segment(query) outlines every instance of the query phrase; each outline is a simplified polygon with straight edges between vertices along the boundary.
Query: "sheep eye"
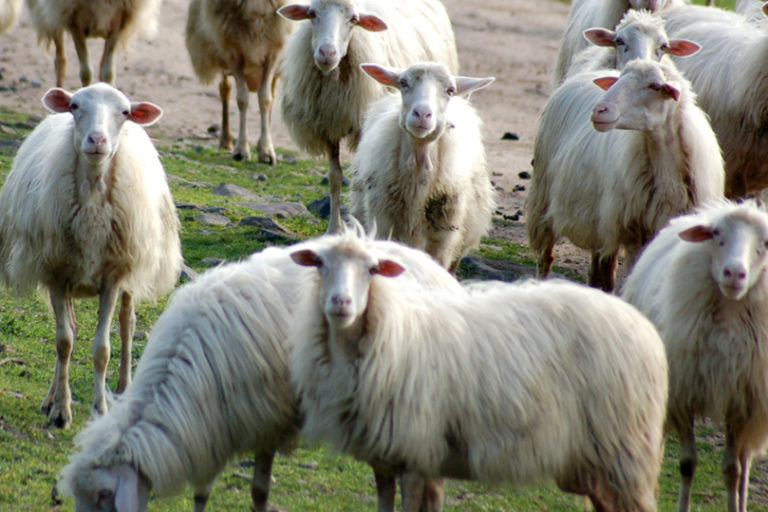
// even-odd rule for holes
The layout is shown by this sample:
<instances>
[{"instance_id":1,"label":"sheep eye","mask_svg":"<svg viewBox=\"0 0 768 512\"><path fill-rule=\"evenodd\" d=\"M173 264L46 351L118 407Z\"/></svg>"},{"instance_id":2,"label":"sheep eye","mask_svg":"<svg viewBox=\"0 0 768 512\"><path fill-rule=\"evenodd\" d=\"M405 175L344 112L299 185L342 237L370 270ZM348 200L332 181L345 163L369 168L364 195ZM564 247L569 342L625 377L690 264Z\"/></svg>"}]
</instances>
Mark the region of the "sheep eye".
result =
<instances>
[{"instance_id":1,"label":"sheep eye","mask_svg":"<svg viewBox=\"0 0 768 512\"><path fill-rule=\"evenodd\" d=\"M719 236L720 236L720 230L718 229L713 229L712 231L712 235L716 237Z\"/></svg>"},{"instance_id":2,"label":"sheep eye","mask_svg":"<svg viewBox=\"0 0 768 512\"><path fill-rule=\"evenodd\" d=\"M768 241L765 241L764 243L764 247L767 248L768 248Z\"/></svg>"},{"instance_id":3,"label":"sheep eye","mask_svg":"<svg viewBox=\"0 0 768 512\"><path fill-rule=\"evenodd\" d=\"M455 87L451 86L446 90L447 95L449 96L453 96L456 92L456 91Z\"/></svg>"},{"instance_id":4,"label":"sheep eye","mask_svg":"<svg viewBox=\"0 0 768 512\"><path fill-rule=\"evenodd\" d=\"M350 19L350 23L354 24L358 24L360 20L359 16L357 15L352 15Z\"/></svg>"},{"instance_id":5,"label":"sheep eye","mask_svg":"<svg viewBox=\"0 0 768 512\"><path fill-rule=\"evenodd\" d=\"M408 82L405 78L401 78L399 81L399 84L402 90L403 88L404 90L408 88Z\"/></svg>"},{"instance_id":6,"label":"sheep eye","mask_svg":"<svg viewBox=\"0 0 768 512\"><path fill-rule=\"evenodd\" d=\"M657 92L661 90L662 89L661 85L654 83L648 86L649 89Z\"/></svg>"},{"instance_id":7,"label":"sheep eye","mask_svg":"<svg viewBox=\"0 0 768 512\"><path fill-rule=\"evenodd\" d=\"M70 105L70 109L73 111L78 109L79 107L79 105L75 103L71 103Z\"/></svg>"},{"instance_id":8,"label":"sheep eye","mask_svg":"<svg viewBox=\"0 0 768 512\"><path fill-rule=\"evenodd\" d=\"M663 52L667 52L670 48L668 44L663 44L660 46L660 50Z\"/></svg>"},{"instance_id":9,"label":"sheep eye","mask_svg":"<svg viewBox=\"0 0 768 512\"><path fill-rule=\"evenodd\" d=\"M311 19L315 19L317 15L316 11L313 9L308 9L306 13L307 17Z\"/></svg>"},{"instance_id":10,"label":"sheep eye","mask_svg":"<svg viewBox=\"0 0 768 512\"><path fill-rule=\"evenodd\" d=\"M124 110L122 113L123 116L127 117L130 113L128 110Z\"/></svg>"},{"instance_id":11,"label":"sheep eye","mask_svg":"<svg viewBox=\"0 0 768 512\"><path fill-rule=\"evenodd\" d=\"M626 44L625 41L621 40L622 39L618 39L614 41L617 46L624 46Z\"/></svg>"}]
</instances>

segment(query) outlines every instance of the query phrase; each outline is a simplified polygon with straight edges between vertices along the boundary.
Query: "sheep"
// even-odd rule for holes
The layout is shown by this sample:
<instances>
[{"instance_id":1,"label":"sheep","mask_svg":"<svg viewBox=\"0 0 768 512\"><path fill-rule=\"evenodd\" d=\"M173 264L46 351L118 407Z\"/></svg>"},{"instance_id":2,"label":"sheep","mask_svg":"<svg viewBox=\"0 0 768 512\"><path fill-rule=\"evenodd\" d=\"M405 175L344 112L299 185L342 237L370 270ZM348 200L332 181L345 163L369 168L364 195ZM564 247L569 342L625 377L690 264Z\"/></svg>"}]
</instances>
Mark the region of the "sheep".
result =
<instances>
[{"instance_id":1,"label":"sheep","mask_svg":"<svg viewBox=\"0 0 768 512\"><path fill-rule=\"evenodd\" d=\"M678 433L680 438L680 471L682 478L679 499L679 511L687 511L697 462L694 440L694 419L705 417L723 420L726 434L723 470L729 511L746 511L750 464L752 456L768 446L768 350L768 277L766 270L768 239L768 213L751 200L740 204L722 200L701 207L694 213L673 219L646 248L626 282L622 296L647 315L657 327L666 346L670 375L667 428Z\"/></svg>"},{"instance_id":2,"label":"sheep","mask_svg":"<svg viewBox=\"0 0 768 512\"><path fill-rule=\"evenodd\" d=\"M663 27L663 19L646 10L628 10L614 30L597 27L584 31L584 37L593 44L576 54L566 74L566 78L585 71L596 71L600 69L613 69L622 70L626 63L633 59L640 58L669 62L667 55L688 56L699 50L700 46L694 42L683 40L669 40Z\"/></svg>"},{"instance_id":3,"label":"sheep","mask_svg":"<svg viewBox=\"0 0 768 512\"><path fill-rule=\"evenodd\" d=\"M77 437L77 450L60 474L59 487L63 494L75 496L76 510L97 510L99 497L108 496L108 502L126 498L142 504L134 510L145 510L149 489L160 495L172 494L188 483L193 489L196 512L204 511L215 477L237 453L255 452L255 466L251 492L255 512L266 512L272 463L276 450L292 447L301 422L289 381L287 332L297 303L311 281L315 270L296 268L289 253L302 247L302 243L288 248L271 247L240 262L218 266L177 290L155 325L136 370L134 381L106 415L91 422ZM443 269L432 264L429 255L402 250L400 245L388 243L383 248L390 256L407 260L412 269L406 277L434 287L461 292L461 285ZM394 505L393 482L379 501L391 510Z\"/></svg>"},{"instance_id":4,"label":"sheep","mask_svg":"<svg viewBox=\"0 0 768 512\"><path fill-rule=\"evenodd\" d=\"M83 86L91 84L93 72L89 61L86 39L96 37L103 38L105 42L99 70L99 80L113 85L115 78L114 53L118 44L124 45L136 35L152 36L156 30L157 19L160 8L161 0L104 0L97 2L90 0L25 0L32 24L37 32L39 40L47 45L55 44L55 56L54 63L57 87L63 87L65 78L67 61L64 46L64 32L68 31L72 37L80 64L80 79Z\"/></svg>"},{"instance_id":5,"label":"sheep","mask_svg":"<svg viewBox=\"0 0 768 512\"><path fill-rule=\"evenodd\" d=\"M589 495L597 510L656 511L655 495L663 448L663 424L667 392L667 367L662 343L653 325L632 307L613 296L572 283L548 281L517 284L485 282L457 294L431 289L396 278L408 266L358 239L346 238L292 252L292 258L300 265L319 268L316 281L297 308L296 322L289 337L294 347L289 357L291 377L306 420L302 432L310 439L324 439L353 456L430 475L519 484L546 477L553 478L564 491Z\"/></svg>"},{"instance_id":6,"label":"sheep","mask_svg":"<svg viewBox=\"0 0 768 512\"><path fill-rule=\"evenodd\" d=\"M127 97L110 85L98 83L72 94L62 89L50 89L43 97L43 104L54 113L43 120L21 144L0 194L0 279L21 295L38 286L48 292L56 321L56 365L52 384L41 408L55 426L67 428L72 419L68 369L76 328L72 298L99 296L97 329L93 342L93 356L95 372L93 411L100 415L107 411L105 380L110 353L109 332L117 297L122 298L119 319L122 344L118 392L122 392L131 381L131 343L135 327L134 302L147 298L154 298L170 290L177 280L182 262L179 234L179 222L158 154L142 126L153 124L163 114L159 107L147 102L130 102Z\"/></svg>"},{"instance_id":7,"label":"sheep","mask_svg":"<svg viewBox=\"0 0 768 512\"><path fill-rule=\"evenodd\" d=\"M749 20L759 22L766 21L766 17L768 14L768 4L763 0L737 0L734 10L746 16Z\"/></svg>"},{"instance_id":8,"label":"sheep","mask_svg":"<svg viewBox=\"0 0 768 512\"><path fill-rule=\"evenodd\" d=\"M6 31L14 25L18 19L21 9L21 0L0 0L0 34Z\"/></svg>"},{"instance_id":9,"label":"sheep","mask_svg":"<svg viewBox=\"0 0 768 512\"><path fill-rule=\"evenodd\" d=\"M358 66L363 63L373 62L383 65L404 68L414 62L430 60L445 63L451 73L458 74L458 60L452 26L444 7L438 0L392 0L385 2L374 0L312 0L311 5L286 5L279 10L280 14L292 20L312 20L301 24L287 45L282 66L283 86L281 100L283 120L291 136L300 148L312 154L329 156L330 213L328 233L338 233L341 225L340 199L343 176L339 155L341 140L346 138L351 148L355 148L359 139L363 113L369 104L390 92L385 86L369 79Z\"/></svg>"},{"instance_id":10,"label":"sheep","mask_svg":"<svg viewBox=\"0 0 768 512\"><path fill-rule=\"evenodd\" d=\"M631 265L642 248L671 216L687 212L702 202L722 196L724 179L723 162L715 136L705 114L697 106L689 84L673 66L646 60L634 60L627 64L619 77L609 71L581 74L568 79L548 100L541 118L535 141L532 179L526 200L527 229L531 248L538 253L537 274L541 279L549 274L553 261L553 247L559 237L566 236L577 246L593 252L589 283L606 291L613 291L619 249L623 246ZM610 90L603 94L593 82Z\"/></svg>"},{"instance_id":11,"label":"sheep","mask_svg":"<svg viewBox=\"0 0 768 512\"><path fill-rule=\"evenodd\" d=\"M240 120L239 133L233 155L234 160L250 160L250 151L247 130L247 114L250 91L258 91L261 126L261 134L257 145L259 162L275 165L276 157L270 133L271 115L275 87L278 77L279 60L285 43L292 30L292 24L277 14L277 9L285 4L285 0L192 0L189 5L189 12L186 27L186 45L195 73L203 83L210 84L215 78L220 77L219 89L222 107L220 147L232 151L233 143L229 121L229 99L231 88L229 77L234 75Z\"/></svg>"},{"instance_id":12,"label":"sheep","mask_svg":"<svg viewBox=\"0 0 768 512\"><path fill-rule=\"evenodd\" d=\"M617 25L625 13L630 9L645 9L656 12L668 6L677 5L686 1L684 0L572 0L566 27L561 39L554 70L554 85L559 86L567 75L573 59L575 55L587 46L587 42L583 36L583 32L592 27L599 27L611 29Z\"/></svg>"},{"instance_id":13,"label":"sheep","mask_svg":"<svg viewBox=\"0 0 768 512\"><path fill-rule=\"evenodd\" d=\"M487 86L494 78L453 77L442 63L424 62L414 64L404 70L363 63L362 69L381 84L398 89L401 94L388 95L372 104L367 112L357 153L352 166L354 173L351 185L351 210L354 216L381 238L391 236L412 246L425 250L450 271L455 272L460 260L471 248L476 247L488 228L494 204L492 185L486 166L479 117L467 101L459 96Z\"/></svg>"},{"instance_id":14,"label":"sheep","mask_svg":"<svg viewBox=\"0 0 768 512\"><path fill-rule=\"evenodd\" d=\"M691 82L698 97L699 103L709 116L722 148L726 164L726 195L731 198L739 198L759 191L768 186L768 141L765 137L765 112L768 107L768 81L763 79L768 71L765 57L768 52L768 31L765 24L751 22L742 15L724 10L697 6L684 6L664 11L665 26L670 36L690 38L701 44L703 49L691 58L675 60L676 64Z\"/></svg>"}]
</instances>

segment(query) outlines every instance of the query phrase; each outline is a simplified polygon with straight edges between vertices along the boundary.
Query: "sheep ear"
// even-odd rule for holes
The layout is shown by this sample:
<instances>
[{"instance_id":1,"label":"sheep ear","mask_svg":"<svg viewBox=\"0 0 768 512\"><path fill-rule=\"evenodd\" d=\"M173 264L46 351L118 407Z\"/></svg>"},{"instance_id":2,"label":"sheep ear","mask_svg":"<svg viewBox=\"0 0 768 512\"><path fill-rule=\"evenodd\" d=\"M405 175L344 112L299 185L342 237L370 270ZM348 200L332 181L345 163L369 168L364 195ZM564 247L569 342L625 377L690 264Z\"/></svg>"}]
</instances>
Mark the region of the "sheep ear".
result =
<instances>
[{"instance_id":1,"label":"sheep ear","mask_svg":"<svg viewBox=\"0 0 768 512\"><path fill-rule=\"evenodd\" d=\"M317 267L323 265L320 259L314 251L308 249L296 251L290 254L291 259L296 263L302 266Z\"/></svg>"},{"instance_id":2,"label":"sheep ear","mask_svg":"<svg viewBox=\"0 0 768 512\"><path fill-rule=\"evenodd\" d=\"M285 18L289 20L298 21L309 19L312 17L310 13L310 5L305 5L293 4L284 6L277 10L278 14Z\"/></svg>"},{"instance_id":3,"label":"sheep ear","mask_svg":"<svg viewBox=\"0 0 768 512\"><path fill-rule=\"evenodd\" d=\"M147 484L133 467L126 465L116 468L117 476L117 485L114 497L115 508L117 512L139 512L145 510L148 499L149 489Z\"/></svg>"},{"instance_id":4,"label":"sheep ear","mask_svg":"<svg viewBox=\"0 0 768 512\"><path fill-rule=\"evenodd\" d=\"M616 35L613 31L603 28L591 28L584 31L583 35L588 41L597 46L608 47L616 47L615 39Z\"/></svg>"},{"instance_id":5,"label":"sheep ear","mask_svg":"<svg viewBox=\"0 0 768 512\"><path fill-rule=\"evenodd\" d=\"M395 277L399 275L405 271L404 267L394 261L384 259L386 260L380 260L378 266L373 273L387 277Z\"/></svg>"},{"instance_id":6,"label":"sheep ear","mask_svg":"<svg viewBox=\"0 0 768 512\"><path fill-rule=\"evenodd\" d=\"M70 107L72 94L65 90L60 88L52 88L46 92L42 99L42 102L46 108L55 113L63 113L71 111Z\"/></svg>"},{"instance_id":7,"label":"sheep ear","mask_svg":"<svg viewBox=\"0 0 768 512\"><path fill-rule=\"evenodd\" d=\"M694 42L686 40L671 40L669 43L669 47L666 51L667 54L673 55L679 57L683 57L692 55L696 53L701 49L700 45Z\"/></svg>"},{"instance_id":8,"label":"sheep ear","mask_svg":"<svg viewBox=\"0 0 768 512\"><path fill-rule=\"evenodd\" d=\"M374 15L366 14L359 14L359 20L356 25L367 30L373 32L375 32L387 30L388 26L383 20L378 17Z\"/></svg>"},{"instance_id":9,"label":"sheep ear","mask_svg":"<svg viewBox=\"0 0 768 512\"><path fill-rule=\"evenodd\" d=\"M762 6L762 10L765 15L768 16L768 2L765 2Z\"/></svg>"},{"instance_id":10,"label":"sheep ear","mask_svg":"<svg viewBox=\"0 0 768 512\"><path fill-rule=\"evenodd\" d=\"M476 78L468 77L458 76L455 77L456 87L456 94L460 95L467 94L486 87L492 83L495 79L495 77Z\"/></svg>"},{"instance_id":11,"label":"sheep ear","mask_svg":"<svg viewBox=\"0 0 768 512\"><path fill-rule=\"evenodd\" d=\"M598 78L593 81L597 86L604 90L608 90L612 86L618 81L618 77L611 76L604 77Z\"/></svg>"},{"instance_id":12,"label":"sheep ear","mask_svg":"<svg viewBox=\"0 0 768 512\"><path fill-rule=\"evenodd\" d=\"M361 69L367 73L370 76L381 84L393 87L399 87L399 78L403 71L393 68L389 68L375 64L364 63L360 65Z\"/></svg>"},{"instance_id":13,"label":"sheep ear","mask_svg":"<svg viewBox=\"0 0 768 512\"><path fill-rule=\"evenodd\" d=\"M147 126L152 124L158 120L162 115L163 112L161 108L149 102L132 102L130 112L128 116L128 119L138 124Z\"/></svg>"},{"instance_id":14,"label":"sheep ear","mask_svg":"<svg viewBox=\"0 0 768 512\"><path fill-rule=\"evenodd\" d=\"M713 237L712 229L710 227L702 225L697 225L680 232L678 235L682 240L690 242L700 242L712 239Z\"/></svg>"},{"instance_id":15,"label":"sheep ear","mask_svg":"<svg viewBox=\"0 0 768 512\"><path fill-rule=\"evenodd\" d=\"M662 85L662 91L668 94L676 101L678 101L680 96L680 92L679 88L675 86L670 83L666 83Z\"/></svg>"}]
</instances>

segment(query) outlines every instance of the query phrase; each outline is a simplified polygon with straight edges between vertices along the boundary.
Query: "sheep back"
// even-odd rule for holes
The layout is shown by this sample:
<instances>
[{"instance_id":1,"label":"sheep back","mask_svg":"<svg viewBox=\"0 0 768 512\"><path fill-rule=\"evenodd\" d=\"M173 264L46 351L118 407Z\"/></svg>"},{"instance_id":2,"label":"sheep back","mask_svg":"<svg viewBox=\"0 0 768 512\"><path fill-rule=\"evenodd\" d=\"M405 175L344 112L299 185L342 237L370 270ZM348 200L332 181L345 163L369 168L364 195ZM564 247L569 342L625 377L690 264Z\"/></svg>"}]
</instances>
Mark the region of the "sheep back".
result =
<instances>
[{"instance_id":1,"label":"sheep back","mask_svg":"<svg viewBox=\"0 0 768 512\"><path fill-rule=\"evenodd\" d=\"M287 43L282 64L283 87L281 101L283 119L293 140L304 150L315 155L326 155L329 145L351 135L349 143L352 148L357 146L364 111L371 102L391 92L384 86L367 76L358 66L369 61L388 66L404 68L416 61L436 61L445 63L451 73L458 73L458 59L452 27L445 9L438 0L392 0L388 2L363 0L356 2L359 11L377 15L387 23L389 29L374 33L357 28L353 29L346 56L339 64L339 76L337 80L324 76L314 63L312 47L312 24L307 21L302 22Z\"/></svg>"},{"instance_id":2,"label":"sheep back","mask_svg":"<svg viewBox=\"0 0 768 512\"><path fill-rule=\"evenodd\" d=\"M74 122L71 114L56 114L47 117L27 138L19 149L0 196L0 277L20 294L40 285L46 288L54 286L68 290L77 295L89 296L97 294L100 281L108 275L116 277L124 290L131 292L136 299L155 297L170 290L176 282L182 259L178 233L179 223L163 169L156 151L144 129L127 120L123 126L118 147L108 177L106 201L80 198L84 192L77 183L74 170L79 157L74 146Z\"/></svg>"}]
</instances>

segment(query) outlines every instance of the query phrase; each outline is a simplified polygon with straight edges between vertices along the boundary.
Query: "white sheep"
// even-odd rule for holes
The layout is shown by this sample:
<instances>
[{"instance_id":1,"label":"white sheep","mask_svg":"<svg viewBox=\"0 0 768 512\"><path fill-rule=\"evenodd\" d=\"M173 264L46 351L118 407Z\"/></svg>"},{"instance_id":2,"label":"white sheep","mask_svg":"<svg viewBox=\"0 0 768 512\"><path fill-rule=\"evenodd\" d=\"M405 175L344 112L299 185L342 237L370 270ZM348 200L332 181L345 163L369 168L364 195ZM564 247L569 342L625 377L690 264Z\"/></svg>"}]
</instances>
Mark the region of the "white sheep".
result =
<instances>
[{"instance_id":1,"label":"white sheep","mask_svg":"<svg viewBox=\"0 0 768 512\"><path fill-rule=\"evenodd\" d=\"M454 273L463 255L479 243L489 226L494 203L492 186L486 165L480 118L466 100L460 96L487 86L494 78L454 77L442 63L415 63L405 70L364 63L361 67L378 82L399 90L400 94L389 95L373 103L367 112L357 153L352 166L354 173L351 185L351 213L380 238L392 237L414 247L425 250Z\"/></svg>"},{"instance_id":2,"label":"white sheep","mask_svg":"<svg viewBox=\"0 0 768 512\"><path fill-rule=\"evenodd\" d=\"M324 439L357 457L432 475L518 484L551 477L564 491L588 495L597 510L656 511L656 488L663 448L663 425L667 393L667 368L662 341L652 324L633 308L616 297L567 282L481 283L460 294L430 289L396 278L408 266L358 239L346 238L293 252L297 264L318 267L317 281L299 307L292 335L291 376L306 418L302 432L312 439Z\"/></svg>"},{"instance_id":3,"label":"white sheep","mask_svg":"<svg viewBox=\"0 0 768 512\"><path fill-rule=\"evenodd\" d=\"M82 85L90 85L93 73L89 60L86 38L104 38L104 47L98 76L100 81L114 84L115 76L114 52L119 44L124 45L132 38L137 35L151 36L155 33L161 0L25 0L32 24L37 32L39 40L48 45L52 42L55 47L55 58L54 63L57 87L63 87L66 73L67 60L64 45L64 32L69 32L72 37L80 64L80 77Z\"/></svg>"},{"instance_id":4,"label":"white sheep","mask_svg":"<svg viewBox=\"0 0 768 512\"><path fill-rule=\"evenodd\" d=\"M0 33L3 33L14 25L18 19L21 9L22 0L0 0Z\"/></svg>"},{"instance_id":5,"label":"white sheep","mask_svg":"<svg viewBox=\"0 0 768 512\"><path fill-rule=\"evenodd\" d=\"M689 510L691 487L697 462L694 434L694 419L708 417L724 422L726 436L723 468L729 511L746 511L750 464L752 457L768 446L768 328L768 275L765 270L768 259L768 213L751 201L740 204L720 201L702 207L693 214L673 219L646 248L626 282L623 297L647 315L657 326L666 346L670 375L667 427L680 435L680 470L682 477L679 505L680 512Z\"/></svg>"},{"instance_id":6,"label":"white sheep","mask_svg":"<svg viewBox=\"0 0 768 512\"><path fill-rule=\"evenodd\" d=\"M186 45L195 73L203 83L208 84L220 77L219 89L222 107L220 148L233 150L233 143L229 120L230 75L235 79L237 104L239 111L239 133L233 155L234 160L250 160L250 151L247 130L247 114L250 91L258 91L261 133L257 146L259 161L272 165L277 161L270 133L272 107L280 56L284 45L293 28L292 24L277 13L277 9L285 4L285 0L192 0L189 5L188 17L186 27Z\"/></svg>"},{"instance_id":7,"label":"white sheep","mask_svg":"<svg viewBox=\"0 0 768 512\"><path fill-rule=\"evenodd\" d=\"M68 367L76 330L72 298L99 296L98 323L93 343L93 357L95 370L93 410L100 415L107 411L105 380L110 353L110 328L116 302L119 296L122 304L119 316L122 345L118 392L122 391L131 381L131 344L135 326L134 302L146 298L153 298L170 290L176 282L182 261L176 211L157 152L141 125L150 125L158 119L163 111L149 102L132 102L112 86L101 83L81 89L74 94L61 89L50 89L43 98L44 105L56 114L48 116L32 132L21 145L0 194L0 279L21 294L38 286L48 291L56 320L56 366L50 391L42 403L42 410L56 426L67 427L71 422L71 396L68 379Z\"/></svg>"},{"instance_id":8,"label":"white sheep","mask_svg":"<svg viewBox=\"0 0 768 512\"><path fill-rule=\"evenodd\" d=\"M687 56L699 50L700 46L694 42L683 40L669 40L664 29L662 18L646 10L632 10L626 12L614 30L597 27L584 31L584 37L593 44L582 50L573 57L573 61L566 74L566 78L585 71L596 71L602 69L613 69L622 70L628 61L639 58L668 62L666 55Z\"/></svg>"},{"instance_id":9,"label":"white sheep","mask_svg":"<svg viewBox=\"0 0 768 512\"><path fill-rule=\"evenodd\" d=\"M635 60L628 63L619 77L609 71L586 73L569 78L551 96L544 109L535 141L532 179L526 200L527 228L531 246L538 254L537 271L538 277L546 277L552 268L554 243L563 235L577 246L593 252L589 283L608 291L613 289L619 250L623 246L631 264L643 247L672 216L688 212L703 201L722 196L724 179L723 162L715 135L704 112L698 108L689 84L673 66L646 60ZM595 84L610 90L603 93Z\"/></svg>"},{"instance_id":10,"label":"white sheep","mask_svg":"<svg viewBox=\"0 0 768 512\"><path fill-rule=\"evenodd\" d=\"M664 7L686 2L684 0L572 0L566 27L561 39L554 70L554 85L559 85L567 75L575 55L585 48L588 44L583 35L585 30L595 27L613 29L629 9L646 9L653 12L659 11Z\"/></svg>"},{"instance_id":11,"label":"white sheep","mask_svg":"<svg viewBox=\"0 0 768 512\"><path fill-rule=\"evenodd\" d=\"M247 452L255 453L255 467L251 491L255 512L266 512L272 463L276 450L291 447L301 422L289 380L288 353L291 347L286 339L296 305L311 283L315 270L297 268L289 256L302 245L286 248L269 248L241 262L216 267L175 292L162 316L156 321L132 383L106 415L91 422L77 437L78 449L62 472L59 484L63 493L74 496L77 510L96 510L100 499L114 503L124 498L140 504L135 510L145 510L150 488L158 495L170 495L189 483L194 493L196 512L204 510L215 478L235 455ZM406 277L429 286L461 292L461 286L449 273L433 264L429 255L403 249L400 245L388 243L382 249L413 267ZM394 508L394 481L380 495L381 511ZM377 473L377 483L388 481Z\"/></svg>"},{"instance_id":12,"label":"white sheep","mask_svg":"<svg viewBox=\"0 0 768 512\"><path fill-rule=\"evenodd\" d=\"M357 146L364 113L369 104L389 93L388 88L371 79L358 67L361 63L372 62L382 65L404 68L416 61L435 61L445 63L450 73L458 73L458 59L453 31L449 17L439 0L312 0L311 5L288 5L279 10L282 15L293 20L306 20L294 34L287 45L282 67L282 117L294 141L304 150L315 155L329 155L330 212L328 231L334 233L341 229L340 199L343 174L339 158L340 141L346 138L353 149Z\"/></svg>"}]
</instances>

